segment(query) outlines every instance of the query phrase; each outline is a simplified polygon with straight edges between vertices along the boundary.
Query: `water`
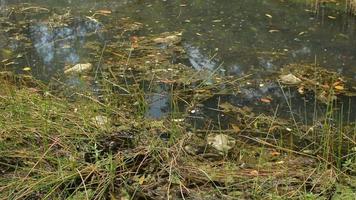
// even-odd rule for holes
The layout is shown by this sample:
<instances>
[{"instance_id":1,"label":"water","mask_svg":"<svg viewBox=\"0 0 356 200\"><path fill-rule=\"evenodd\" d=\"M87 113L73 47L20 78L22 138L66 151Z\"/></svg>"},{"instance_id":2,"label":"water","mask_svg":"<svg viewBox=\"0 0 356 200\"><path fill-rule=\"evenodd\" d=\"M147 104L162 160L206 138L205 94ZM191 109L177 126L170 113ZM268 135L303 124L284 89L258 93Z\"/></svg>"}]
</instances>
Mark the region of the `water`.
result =
<instances>
[{"instance_id":1,"label":"water","mask_svg":"<svg viewBox=\"0 0 356 200\"><path fill-rule=\"evenodd\" d=\"M222 0L216 1L212 0L183 2L178 0L134 1L56 0L0 0L0 16L10 16L11 22L18 24L18 27L26 26L24 34L28 40L22 40L13 34L6 23L1 24L0 38L1 60L17 57L11 65L5 65L6 70L10 68L20 73L25 66L31 66L33 75L44 80L49 80L52 76L62 72L66 66L78 63L84 63L96 57L105 44L112 42L116 31L109 21L99 21L89 18L98 10L111 10L111 20L125 17L129 17L146 25L144 33L158 33L168 31L183 31L183 45L188 55L189 65L198 70L205 69L213 71L219 66L218 72L223 75L244 76L251 73L255 79L266 79L285 65L291 63L316 63L330 70L335 70L351 80L356 80L356 20L340 11L322 7L316 14L309 5L302 3L283 2L275 0L240 0L234 1ZM225 98L235 105L241 106L246 105L254 107L258 110L266 110L266 108L258 109L259 105L256 100L271 94L278 104L283 104L284 98L278 85L267 85L263 87L245 88L240 96L232 95ZM163 115L162 107L169 107L167 91L158 86L154 94L147 94L148 101L153 101L147 115L157 118ZM28 12L19 18L11 17L11 6L20 4L28 7L42 7L47 9L32 8L35 12ZM297 110L302 110L305 114L310 112L305 107L305 101L297 101ZM66 19L61 18L67 11L74 15L70 23L66 24ZM49 21L48 16L53 12L60 14L59 18ZM91 44L98 47L97 52L85 47ZM346 99L344 103L348 105L355 100ZM270 110L276 109L276 105L272 104Z\"/></svg>"}]
</instances>

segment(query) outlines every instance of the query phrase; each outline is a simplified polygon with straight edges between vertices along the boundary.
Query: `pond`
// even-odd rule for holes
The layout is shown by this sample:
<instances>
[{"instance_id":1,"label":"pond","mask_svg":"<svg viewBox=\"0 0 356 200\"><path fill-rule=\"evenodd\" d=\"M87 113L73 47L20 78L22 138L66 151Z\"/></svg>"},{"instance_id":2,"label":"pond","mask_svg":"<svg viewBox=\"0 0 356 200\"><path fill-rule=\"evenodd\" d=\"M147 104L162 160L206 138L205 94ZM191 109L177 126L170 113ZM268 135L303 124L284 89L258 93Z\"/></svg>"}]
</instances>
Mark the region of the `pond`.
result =
<instances>
[{"instance_id":1,"label":"pond","mask_svg":"<svg viewBox=\"0 0 356 200\"><path fill-rule=\"evenodd\" d=\"M352 82L356 80L356 20L339 9L332 9L326 6L316 10L309 4L298 1L289 1L265 0L251 1L247 0L231 1L197 0L186 2L173 0L139 1L96 1L92 0L80 1L69 0L65 1L43 0L26 1L22 0L1 0L1 7L0 12L3 17L9 16L11 20L18 27L22 27L22 34L15 34L6 22L1 22L0 43L1 52L0 59L4 60L16 57L5 68L10 68L22 73L24 68L30 67L33 75L44 80L48 80L53 76L64 71L65 66L89 61L94 57L100 60L100 52L105 45L111 45L117 35L115 21L124 17L128 17L143 24L145 28L136 34L140 35L159 33L169 31L182 31L182 42L188 58L181 61L197 70L206 70L223 75L241 77L249 75L256 80L263 80L264 84L257 82L251 86L243 89L241 94L222 97L236 105L253 107L260 111L265 111L266 107L260 105L259 99L267 96L274 99L274 103L266 108L272 113L281 102L285 102L285 97L276 83L265 83L277 72L286 65L292 63L315 63L329 70L335 71L348 78ZM154 94L148 95L148 101L154 100L148 113L156 118L169 111L169 96L166 91L159 86L155 86ZM314 105L306 106L305 101L296 94L291 94L287 97L293 99L296 109L303 116L315 109ZM21 4L24 12L23 16L12 16L12 9L10 8ZM344 105L355 105L355 98L343 98ZM105 21L96 20L97 14L110 15ZM68 15L74 16L74 22L66 25L66 19ZM97 47L96 56L92 49L88 50L90 45ZM70 80L69 84L78 84L78 80ZM345 109L351 113L349 107L345 106Z\"/></svg>"},{"instance_id":2,"label":"pond","mask_svg":"<svg viewBox=\"0 0 356 200\"><path fill-rule=\"evenodd\" d=\"M345 12L344 0L330 1L312 4L313 0L258 0L0 0L0 199L220 199L354 199L356 184L356 15Z\"/></svg>"}]
</instances>

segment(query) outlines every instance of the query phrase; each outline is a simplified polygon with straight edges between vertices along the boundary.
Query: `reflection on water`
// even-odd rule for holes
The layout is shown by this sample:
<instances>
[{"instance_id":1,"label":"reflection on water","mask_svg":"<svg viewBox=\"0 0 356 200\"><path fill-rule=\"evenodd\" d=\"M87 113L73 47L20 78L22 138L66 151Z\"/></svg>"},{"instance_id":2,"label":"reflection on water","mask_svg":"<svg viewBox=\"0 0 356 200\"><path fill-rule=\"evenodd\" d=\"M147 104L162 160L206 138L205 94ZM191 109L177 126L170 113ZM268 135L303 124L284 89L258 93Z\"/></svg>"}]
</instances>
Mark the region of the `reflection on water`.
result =
<instances>
[{"instance_id":1,"label":"reflection on water","mask_svg":"<svg viewBox=\"0 0 356 200\"><path fill-rule=\"evenodd\" d=\"M6 7L5 0L1 0L0 3L0 11L1 15L5 16L6 12L5 14L6 9L5 5Z\"/></svg>"},{"instance_id":2,"label":"reflection on water","mask_svg":"<svg viewBox=\"0 0 356 200\"><path fill-rule=\"evenodd\" d=\"M190 64L191 64L193 68L199 71L200 70L206 70L213 71L217 66L215 62L212 59L205 56L200 52L199 48L189 45L191 44L187 44L184 46L189 57Z\"/></svg>"},{"instance_id":3,"label":"reflection on water","mask_svg":"<svg viewBox=\"0 0 356 200\"><path fill-rule=\"evenodd\" d=\"M209 69L220 66L226 70L227 74L240 75L251 73L260 78L265 77L270 72L274 72L286 64L300 62L314 63L316 58L317 63L329 69L338 71L349 77L356 77L356 30L355 19L340 12L324 8L323 15L316 15L308 5L270 0L263 0L252 1L248 0L232 1L218 1L214 0L204 1L190 1L181 6L181 1L162 1L132 2L129 7L129 15L143 23L148 24L152 32L161 32L169 30L183 30L185 47L189 55L192 66L198 69L205 68ZM328 18L329 15L336 18ZM216 54L211 61L211 57Z\"/></svg>"},{"instance_id":4,"label":"reflection on water","mask_svg":"<svg viewBox=\"0 0 356 200\"><path fill-rule=\"evenodd\" d=\"M155 85L147 95L146 100L149 106L148 110L146 113L146 117L150 118L157 119L161 118L167 115L170 110L170 95L169 95L167 86L158 84L159 85Z\"/></svg>"},{"instance_id":5,"label":"reflection on water","mask_svg":"<svg viewBox=\"0 0 356 200\"><path fill-rule=\"evenodd\" d=\"M34 40L34 46L37 52L42 59L44 63L44 64L48 66L53 61L54 55L54 49L53 34L50 32L48 27L44 24L39 24L31 27L31 35L33 36Z\"/></svg>"},{"instance_id":6,"label":"reflection on water","mask_svg":"<svg viewBox=\"0 0 356 200\"><path fill-rule=\"evenodd\" d=\"M51 75L59 70L63 70L64 66L71 65L84 61L89 58L88 52L83 51L82 47L84 46L89 36L95 35L95 40L102 41L104 37L100 32L102 25L96 21L90 20L79 20L70 26L62 25L53 27L53 24L40 21L31 24L29 34L38 57L40 60L33 63L43 67L42 77L50 77Z\"/></svg>"}]
</instances>

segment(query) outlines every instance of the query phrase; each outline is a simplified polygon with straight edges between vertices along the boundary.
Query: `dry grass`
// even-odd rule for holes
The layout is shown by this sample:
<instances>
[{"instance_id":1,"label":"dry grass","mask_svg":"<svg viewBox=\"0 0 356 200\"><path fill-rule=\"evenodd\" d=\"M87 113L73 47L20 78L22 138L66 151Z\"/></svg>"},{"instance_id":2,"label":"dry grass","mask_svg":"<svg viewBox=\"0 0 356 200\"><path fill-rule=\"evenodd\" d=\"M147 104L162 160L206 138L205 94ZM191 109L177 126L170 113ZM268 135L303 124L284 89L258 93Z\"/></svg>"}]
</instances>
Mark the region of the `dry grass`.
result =
<instances>
[{"instance_id":1,"label":"dry grass","mask_svg":"<svg viewBox=\"0 0 356 200\"><path fill-rule=\"evenodd\" d=\"M319 9L319 8L321 4L330 3L334 4L337 3L343 3L347 6L346 7L345 11L350 13L356 15L356 0L315 0L313 1L309 1L313 3L313 7L315 7L315 9Z\"/></svg>"},{"instance_id":2,"label":"dry grass","mask_svg":"<svg viewBox=\"0 0 356 200\"><path fill-rule=\"evenodd\" d=\"M356 16L356 0L349 0L349 6L351 13L355 14Z\"/></svg>"}]
</instances>

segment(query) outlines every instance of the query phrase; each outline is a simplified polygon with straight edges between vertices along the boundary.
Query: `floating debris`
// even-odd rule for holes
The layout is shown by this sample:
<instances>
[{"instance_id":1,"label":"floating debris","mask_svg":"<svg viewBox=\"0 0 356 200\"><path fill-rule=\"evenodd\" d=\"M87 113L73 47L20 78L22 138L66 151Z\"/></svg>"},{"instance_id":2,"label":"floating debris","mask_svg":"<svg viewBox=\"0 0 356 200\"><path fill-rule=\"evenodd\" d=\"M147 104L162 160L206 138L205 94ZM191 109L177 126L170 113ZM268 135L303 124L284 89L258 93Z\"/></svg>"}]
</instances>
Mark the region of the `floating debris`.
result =
<instances>
[{"instance_id":1,"label":"floating debris","mask_svg":"<svg viewBox=\"0 0 356 200\"><path fill-rule=\"evenodd\" d=\"M299 94L304 95L309 91L314 92L317 99L321 102L326 104L333 101L337 99L338 96L356 96L356 90L351 86L347 82L345 77L343 77L338 73L328 70L324 68L313 65L301 64L289 64L282 69L281 72L282 75L279 76L281 83L287 85L296 86Z\"/></svg>"},{"instance_id":2,"label":"floating debris","mask_svg":"<svg viewBox=\"0 0 356 200\"><path fill-rule=\"evenodd\" d=\"M214 135L216 134L209 134L207 138L207 143L217 150L221 152L222 153L226 153L231 149L233 148L236 142L234 138L230 136L224 134L220 134Z\"/></svg>"},{"instance_id":3,"label":"floating debris","mask_svg":"<svg viewBox=\"0 0 356 200\"><path fill-rule=\"evenodd\" d=\"M303 81L294 75L290 73L291 74L283 75L282 75L278 78L280 78L282 83L285 84L292 85L296 85L302 82Z\"/></svg>"},{"instance_id":4,"label":"floating debris","mask_svg":"<svg viewBox=\"0 0 356 200\"><path fill-rule=\"evenodd\" d=\"M181 42L181 37L182 33L174 33L176 34L165 36L167 37L160 37L153 39L154 42L160 44L164 44L169 46L177 44Z\"/></svg>"},{"instance_id":5,"label":"floating debris","mask_svg":"<svg viewBox=\"0 0 356 200\"><path fill-rule=\"evenodd\" d=\"M79 63L81 64L77 64L70 68L65 70L64 73L67 74L78 74L87 72L91 70L92 70L92 64L90 63Z\"/></svg>"}]
</instances>

